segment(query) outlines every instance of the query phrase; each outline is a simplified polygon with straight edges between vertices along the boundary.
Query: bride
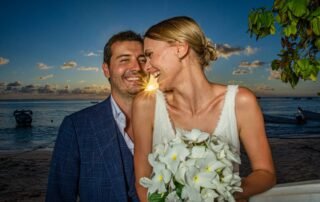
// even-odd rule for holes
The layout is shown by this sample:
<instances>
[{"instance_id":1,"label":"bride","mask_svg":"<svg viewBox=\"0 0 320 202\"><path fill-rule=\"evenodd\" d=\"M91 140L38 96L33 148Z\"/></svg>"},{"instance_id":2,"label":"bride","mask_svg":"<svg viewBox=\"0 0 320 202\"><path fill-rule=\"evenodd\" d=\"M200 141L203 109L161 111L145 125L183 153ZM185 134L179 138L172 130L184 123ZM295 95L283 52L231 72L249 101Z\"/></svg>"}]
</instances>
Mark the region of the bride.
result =
<instances>
[{"instance_id":1,"label":"bride","mask_svg":"<svg viewBox=\"0 0 320 202\"><path fill-rule=\"evenodd\" d=\"M144 42L144 51L147 58L145 70L158 79L159 89L152 93L143 91L135 99L133 105L133 127L135 147L134 152L134 161L137 193L141 201L147 201L147 190L139 184L140 177L150 177L152 169L148 162L148 154L152 152L153 146L174 137L176 129L190 130L197 128L212 135L223 136L240 152L240 140L251 162L252 171L250 175L242 179L243 192L234 194L237 201L247 201L249 197L267 190L275 184L276 180L273 162L265 132L264 123L261 111L253 93L247 89L232 85L227 86L210 82L205 78L204 69L211 61L216 59L215 49L194 20L188 17L175 17L163 21L153 26L146 31Z\"/></svg>"}]
</instances>

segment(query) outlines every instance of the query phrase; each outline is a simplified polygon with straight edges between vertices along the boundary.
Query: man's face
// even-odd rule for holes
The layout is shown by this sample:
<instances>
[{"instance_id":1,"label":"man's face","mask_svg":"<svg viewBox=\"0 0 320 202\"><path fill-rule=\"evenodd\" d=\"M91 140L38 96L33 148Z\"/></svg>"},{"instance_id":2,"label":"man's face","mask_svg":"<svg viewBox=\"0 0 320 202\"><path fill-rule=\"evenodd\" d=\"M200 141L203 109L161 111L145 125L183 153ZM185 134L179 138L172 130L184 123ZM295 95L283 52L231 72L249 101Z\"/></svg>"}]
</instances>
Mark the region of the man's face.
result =
<instances>
[{"instance_id":1,"label":"man's face","mask_svg":"<svg viewBox=\"0 0 320 202\"><path fill-rule=\"evenodd\" d=\"M146 60L144 56L143 49L143 45L136 41L123 41L119 42L115 42L111 47L112 55L110 61L110 65L103 64L103 69L105 76L109 79L111 86L111 91L113 95L118 94L125 96L133 96L142 90L143 79L145 75L143 71L144 65Z\"/></svg>"}]
</instances>

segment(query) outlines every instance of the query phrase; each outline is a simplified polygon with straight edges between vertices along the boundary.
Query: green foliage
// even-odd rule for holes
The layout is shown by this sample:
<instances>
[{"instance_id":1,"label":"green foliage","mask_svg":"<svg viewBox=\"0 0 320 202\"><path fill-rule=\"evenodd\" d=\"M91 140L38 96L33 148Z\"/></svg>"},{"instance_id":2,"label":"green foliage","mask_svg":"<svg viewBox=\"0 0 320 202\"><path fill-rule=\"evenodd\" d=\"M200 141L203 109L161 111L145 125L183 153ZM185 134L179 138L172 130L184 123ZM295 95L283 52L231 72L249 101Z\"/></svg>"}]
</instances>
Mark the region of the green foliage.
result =
<instances>
[{"instance_id":1,"label":"green foliage","mask_svg":"<svg viewBox=\"0 0 320 202\"><path fill-rule=\"evenodd\" d=\"M248 31L251 36L255 35L257 39L276 34L276 26L280 31L282 48L278 54L279 58L272 61L272 69L281 72L281 80L286 83L289 82L293 88L297 85L300 79L316 81L320 67L319 53L320 47L320 1L316 0L275 0L271 11L264 8L254 9L249 13L248 20Z\"/></svg>"},{"instance_id":2,"label":"green foliage","mask_svg":"<svg viewBox=\"0 0 320 202\"><path fill-rule=\"evenodd\" d=\"M151 202L165 202L165 198L166 198L168 194L166 193L161 193L163 194L159 193L155 192L155 193L149 195L148 197L148 201Z\"/></svg>"}]
</instances>

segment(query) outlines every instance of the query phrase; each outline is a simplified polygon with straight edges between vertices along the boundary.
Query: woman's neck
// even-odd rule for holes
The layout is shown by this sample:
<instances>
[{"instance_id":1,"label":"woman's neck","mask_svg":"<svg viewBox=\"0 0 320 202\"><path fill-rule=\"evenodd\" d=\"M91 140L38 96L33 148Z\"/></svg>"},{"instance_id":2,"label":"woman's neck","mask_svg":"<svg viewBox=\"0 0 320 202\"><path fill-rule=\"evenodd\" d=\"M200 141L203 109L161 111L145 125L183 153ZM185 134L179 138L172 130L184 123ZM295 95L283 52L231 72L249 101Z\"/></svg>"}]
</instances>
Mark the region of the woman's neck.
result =
<instances>
[{"instance_id":1,"label":"woman's neck","mask_svg":"<svg viewBox=\"0 0 320 202\"><path fill-rule=\"evenodd\" d=\"M195 114L201 109L201 107L207 104L213 96L212 85L208 82L202 69L198 66L184 68L182 72L177 77L176 81L172 87L172 92L171 90L169 94L171 102L169 103L176 108L190 111L190 113Z\"/></svg>"}]
</instances>

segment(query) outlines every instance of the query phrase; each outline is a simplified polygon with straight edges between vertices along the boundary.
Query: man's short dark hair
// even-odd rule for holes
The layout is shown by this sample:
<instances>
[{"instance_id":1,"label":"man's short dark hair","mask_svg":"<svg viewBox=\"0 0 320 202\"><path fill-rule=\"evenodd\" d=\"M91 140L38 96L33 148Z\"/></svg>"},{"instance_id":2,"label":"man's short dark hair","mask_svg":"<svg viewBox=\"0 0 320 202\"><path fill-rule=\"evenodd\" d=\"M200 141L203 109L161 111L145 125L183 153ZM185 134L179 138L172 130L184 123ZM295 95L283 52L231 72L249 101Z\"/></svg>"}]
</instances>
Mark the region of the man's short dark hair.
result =
<instances>
[{"instance_id":1,"label":"man's short dark hair","mask_svg":"<svg viewBox=\"0 0 320 202\"><path fill-rule=\"evenodd\" d=\"M130 30L122 32L121 32L114 35L109 39L104 48L104 63L110 65L110 62L112 54L111 47L115 42L132 41L136 41L141 43L142 44L143 44L143 40L140 34L138 34Z\"/></svg>"}]
</instances>

